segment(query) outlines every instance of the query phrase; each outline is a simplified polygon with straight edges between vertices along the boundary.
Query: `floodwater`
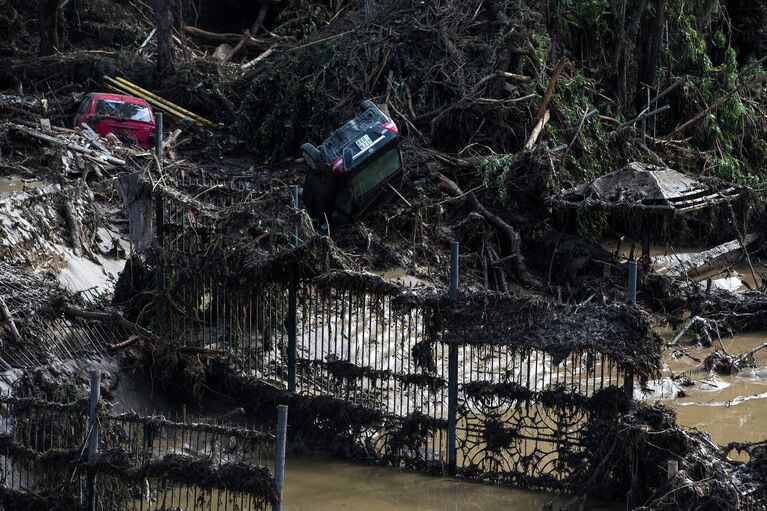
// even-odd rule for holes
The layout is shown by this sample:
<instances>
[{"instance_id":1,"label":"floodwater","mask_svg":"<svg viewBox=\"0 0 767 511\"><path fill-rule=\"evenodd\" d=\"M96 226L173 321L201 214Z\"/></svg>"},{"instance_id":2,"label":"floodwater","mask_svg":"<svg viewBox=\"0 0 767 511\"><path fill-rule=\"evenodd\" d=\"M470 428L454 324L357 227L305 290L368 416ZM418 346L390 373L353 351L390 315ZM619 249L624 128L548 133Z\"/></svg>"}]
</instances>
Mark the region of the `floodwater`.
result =
<instances>
[{"instance_id":1,"label":"floodwater","mask_svg":"<svg viewBox=\"0 0 767 511\"><path fill-rule=\"evenodd\" d=\"M512 509L516 511L539 511L544 504L553 501L561 506L567 498L556 499L552 494L491 486L420 474L391 468L361 465L319 456L297 456L286 459L285 502L284 511L335 511L344 509L366 511L456 511L460 510L505 511Z\"/></svg>"},{"instance_id":2,"label":"floodwater","mask_svg":"<svg viewBox=\"0 0 767 511\"><path fill-rule=\"evenodd\" d=\"M697 275L692 279L705 289L709 277L712 281L712 288L718 288L733 291L741 291L760 288L762 284L761 274L765 270L755 261L751 261L754 265L754 273L745 258L741 258L738 262L731 264L726 264L722 267ZM673 260L685 261L691 256L711 248L711 246L696 245L672 246L662 243L652 243L650 247L650 256L654 258L658 257L673 258ZM641 244L630 240L624 240L620 245L619 256L625 258L630 256L632 245L634 248L634 255L637 259L641 254ZM618 240L606 240L601 243L602 247L612 253L616 253L618 246Z\"/></svg>"},{"instance_id":3,"label":"floodwater","mask_svg":"<svg viewBox=\"0 0 767 511\"><path fill-rule=\"evenodd\" d=\"M414 287L420 285L428 285L430 284L426 281L410 274L409 270L401 267L397 267L384 271L378 272L374 272L383 278L384 280L392 282L405 286Z\"/></svg>"},{"instance_id":4,"label":"floodwater","mask_svg":"<svg viewBox=\"0 0 767 511\"><path fill-rule=\"evenodd\" d=\"M5 198L15 193L29 189L39 188L44 185L41 181L26 179L24 179L19 176L9 176L0 178L0 199Z\"/></svg>"},{"instance_id":5,"label":"floodwater","mask_svg":"<svg viewBox=\"0 0 767 511\"><path fill-rule=\"evenodd\" d=\"M735 441L752 442L767 439L767 349L759 351L754 355L755 366L732 376L710 374L702 368L702 362L715 348L705 348L693 346L690 340L683 336L678 347L684 348L689 356L674 357L674 348L667 349L663 356L664 367L662 385L655 383L651 386L657 390L644 396L648 400L659 399L677 411L678 424L708 432L715 443L724 444ZM722 338L722 345L728 354L736 356L767 342L767 331ZM672 373L685 375L693 382L692 386L681 387L669 379ZM673 338L673 333L668 329L660 329L659 333L667 340ZM685 397L675 397L680 390L684 392ZM715 338L713 346L721 348Z\"/></svg>"}]
</instances>

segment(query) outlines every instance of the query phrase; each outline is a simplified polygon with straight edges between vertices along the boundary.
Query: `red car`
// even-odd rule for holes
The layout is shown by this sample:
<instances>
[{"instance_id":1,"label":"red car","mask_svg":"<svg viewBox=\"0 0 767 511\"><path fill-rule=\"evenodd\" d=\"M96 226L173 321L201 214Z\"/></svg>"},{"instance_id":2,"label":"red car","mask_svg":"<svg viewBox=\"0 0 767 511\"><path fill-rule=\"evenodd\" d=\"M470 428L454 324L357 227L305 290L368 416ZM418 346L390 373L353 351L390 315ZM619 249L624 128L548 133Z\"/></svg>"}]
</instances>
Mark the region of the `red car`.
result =
<instances>
[{"instance_id":1,"label":"red car","mask_svg":"<svg viewBox=\"0 0 767 511\"><path fill-rule=\"evenodd\" d=\"M149 148L154 145L155 129L155 118L151 107L144 99L123 95L107 93L91 93L86 96L80 105L74 119L74 127L77 128L84 124L88 124L97 133L103 137L112 132L120 140L126 144L135 145L145 149Z\"/></svg>"}]
</instances>

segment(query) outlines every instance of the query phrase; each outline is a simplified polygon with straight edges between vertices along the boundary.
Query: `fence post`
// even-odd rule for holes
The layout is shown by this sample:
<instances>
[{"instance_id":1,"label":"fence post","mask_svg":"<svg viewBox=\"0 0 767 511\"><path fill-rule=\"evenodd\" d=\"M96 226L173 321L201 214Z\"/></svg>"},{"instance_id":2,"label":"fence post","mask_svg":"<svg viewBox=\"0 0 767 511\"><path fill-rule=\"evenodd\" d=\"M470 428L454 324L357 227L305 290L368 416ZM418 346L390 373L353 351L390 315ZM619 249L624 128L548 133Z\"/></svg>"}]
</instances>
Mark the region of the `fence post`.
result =
<instances>
[{"instance_id":1,"label":"fence post","mask_svg":"<svg viewBox=\"0 0 767 511\"><path fill-rule=\"evenodd\" d=\"M298 185L291 185L290 190L293 206L297 210L301 208L299 189ZM292 246L296 247L300 244L299 231L298 225L296 225L292 242Z\"/></svg>"},{"instance_id":2,"label":"fence post","mask_svg":"<svg viewBox=\"0 0 767 511\"><path fill-rule=\"evenodd\" d=\"M628 262L628 294L627 299L628 303L636 303L637 291L638 265L637 261L633 260Z\"/></svg>"},{"instance_id":3,"label":"fence post","mask_svg":"<svg viewBox=\"0 0 767 511\"><path fill-rule=\"evenodd\" d=\"M289 304L288 327L288 351L287 355L288 373L288 389L291 393L296 391L296 375L297 353L297 291L298 281L294 272L292 273L289 280ZM298 209L300 205L299 190L297 185L291 185L290 188L294 208ZM299 244L298 227L296 227L292 244L296 248Z\"/></svg>"},{"instance_id":4,"label":"fence post","mask_svg":"<svg viewBox=\"0 0 767 511\"><path fill-rule=\"evenodd\" d=\"M156 225L155 229L156 241L157 245L156 250L155 279L156 304L155 308L157 319L157 324L161 326L164 322L164 297L165 293L164 268L164 199L160 192L156 192L154 199L155 203L155 221Z\"/></svg>"},{"instance_id":5,"label":"fence post","mask_svg":"<svg viewBox=\"0 0 767 511\"><path fill-rule=\"evenodd\" d=\"M155 206L155 228L156 240L158 247L155 271L156 297L156 308L157 324L164 324L164 293L165 289L164 274L164 197L157 191L154 196ZM163 139L163 114L159 112L155 114L155 153L160 164L163 159L164 142Z\"/></svg>"},{"instance_id":6,"label":"fence post","mask_svg":"<svg viewBox=\"0 0 767 511\"><path fill-rule=\"evenodd\" d=\"M285 456L287 427L288 405L279 405L278 410L277 432L276 437L275 482L275 486L277 494L277 500L272 507L273 511L282 511L282 507L284 484Z\"/></svg>"},{"instance_id":7,"label":"fence post","mask_svg":"<svg viewBox=\"0 0 767 511\"><path fill-rule=\"evenodd\" d=\"M158 160L162 161L163 155L164 146L163 131L163 114L159 112L155 114L155 153L157 156Z\"/></svg>"},{"instance_id":8,"label":"fence post","mask_svg":"<svg viewBox=\"0 0 767 511\"><path fill-rule=\"evenodd\" d=\"M629 369L624 373L624 392L627 400L631 403L633 399L634 377L633 370Z\"/></svg>"},{"instance_id":9,"label":"fence post","mask_svg":"<svg viewBox=\"0 0 767 511\"><path fill-rule=\"evenodd\" d=\"M448 474L453 477L456 473L457 463L457 418L458 396L458 347L454 344L449 344L448 371ZM454 241L451 245L450 274L450 284L449 295L451 299L455 299L458 294L459 250L459 243Z\"/></svg>"},{"instance_id":10,"label":"fence post","mask_svg":"<svg viewBox=\"0 0 767 511\"><path fill-rule=\"evenodd\" d=\"M89 406L88 427L87 460L89 463L93 461L96 455L98 448L99 424L98 426L97 411L98 403L100 396L100 371L96 370L92 370L90 374L90 389ZM96 507L95 472L89 468L87 474L87 500L86 507L88 511L95 511Z\"/></svg>"}]
</instances>

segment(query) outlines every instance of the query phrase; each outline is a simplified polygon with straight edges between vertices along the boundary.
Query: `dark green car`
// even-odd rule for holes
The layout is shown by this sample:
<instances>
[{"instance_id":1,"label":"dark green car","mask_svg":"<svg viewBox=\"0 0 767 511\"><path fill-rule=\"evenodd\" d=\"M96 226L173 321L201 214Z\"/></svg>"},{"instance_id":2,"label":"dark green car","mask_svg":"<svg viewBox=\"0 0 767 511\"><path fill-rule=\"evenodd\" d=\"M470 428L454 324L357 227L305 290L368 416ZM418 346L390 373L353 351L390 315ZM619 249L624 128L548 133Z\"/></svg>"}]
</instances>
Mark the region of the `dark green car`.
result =
<instances>
[{"instance_id":1,"label":"dark green car","mask_svg":"<svg viewBox=\"0 0 767 511\"><path fill-rule=\"evenodd\" d=\"M363 216L390 198L401 187L403 178L403 161L396 124L370 101L363 101L361 105L364 111L335 131L318 147L308 144L302 145L302 153L309 168L304 185L302 199L312 218L321 223L337 224L353 221Z\"/></svg>"}]
</instances>

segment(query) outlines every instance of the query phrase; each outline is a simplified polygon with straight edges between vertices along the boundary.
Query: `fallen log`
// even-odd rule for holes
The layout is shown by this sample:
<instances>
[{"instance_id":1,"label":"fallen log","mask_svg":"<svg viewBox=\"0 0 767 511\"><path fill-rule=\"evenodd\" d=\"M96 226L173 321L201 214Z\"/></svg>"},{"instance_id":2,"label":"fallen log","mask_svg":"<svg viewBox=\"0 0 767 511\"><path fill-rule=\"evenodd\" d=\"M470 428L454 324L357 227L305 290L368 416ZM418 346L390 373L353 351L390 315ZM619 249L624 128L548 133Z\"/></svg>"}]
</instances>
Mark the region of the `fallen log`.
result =
<instances>
[{"instance_id":1,"label":"fallen log","mask_svg":"<svg viewBox=\"0 0 767 511\"><path fill-rule=\"evenodd\" d=\"M246 63L241 66L241 71L246 72L250 70L258 64L267 58L274 53L274 47L272 47L267 50L254 59Z\"/></svg>"},{"instance_id":2,"label":"fallen log","mask_svg":"<svg viewBox=\"0 0 767 511\"><path fill-rule=\"evenodd\" d=\"M547 87L541 104L538 111L536 124L531 134L524 147L525 151L530 151L537 142L545 127L550 118L549 105L555 88L559 78L566 64L566 59L560 59Z\"/></svg>"},{"instance_id":3,"label":"fallen log","mask_svg":"<svg viewBox=\"0 0 767 511\"><path fill-rule=\"evenodd\" d=\"M183 29L184 33L190 36L216 43L225 43L237 46L242 42L242 47L261 51L265 51L281 39L260 40L248 35L244 36L242 34L226 33L216 33L203 30L194 26L184 25Z\"/></svg>"},{"instance_id":4,"label":"fallen log","mask_svg":"<svg viewBox=\"0 0 767 511\"><path fill-rule=\"evenodd\" d=\"M537 142L539 138L550 118L550 114L549 110L546 110L542 117L538 119L536 124L532 131L530 136L524 147L525 151L530 151L534 146Z\"/></svg>"},{"instance_id":5,"label":"fallen log","mask_svg":"<svg viewBox=\"0 0 767 511\"><path fill-rule=\"evenodd\" d=\"M652 263L656 273L663 274L673 277L681 277L685 275L692 277L703 274L718 267L741 260L743 248L759 240L761 236L757 233L750 233L744 239L742 244L740 240L733 240L696 254L691 254L683 259L678 256L659 256L654 258Z\"/></svg>"},{"instance_id":6,"label":"fallen log","mask_svg":"<svg viewBox=\"0 0 767 511\"><path fill-rule=\"evenodd\" d=\"M7 305L2 296L0 296L0 312L2 312L3 318L5 322L7 322L13 338L15 342L20 343L22 342L22 338L18 330L14 320Z\"/></svg>"},{"instance_id":7,"label":"fallen log","mask_svg":"<svg viewBox=\"0 0 767 511\"><path fill-rule=\"evenodd\" d=\"M664 112L670 110L670 105L665 105L661 107L650 111L644 112L635 118L624 123L619 126L615 131L616 133L636 124L637 123Z\"/></svg>"},{"instance_id":8,"label":"fallen log","mask_svg":"<svg viewBox=\"0 0 767 511\"><path fill-rule=\"evenodd\" d=\"M108 349L111 351L117 351L128 347L134 344L139 341L143 337L136 335L131 335L126 340L119 343L113 344L108 345Z\"/></svg>"},{"instance_id":9,"label":"fallen log","mask_svg":"<svg viewBox=\"0 0 767 511\"><path fill-rule=\"evenodd\" d=\"M503 71L498 70L493 73L488 75L483 78L475 85L474 89L477 90L481 88L487 82L496 78L501 78L510 79L523 82L529 81L531 79L529 76L521 75Z\"/></svg>"},{"instance_id":10,"label":"fallen log","mask_svg":"<svg viewBox=\"0 0 767 511\"><path fill-rule=\"evenodd\" d=\"M514 256L510 262L513 272L522 284L532 289L543 289L543 285L537 278L532 275L527 267L521 254L521 238L514 228L499 217L491 212L484 205L483 206L472 191L464 193L456 183L448 178L441 174L437 174L440 180L439 187L447 193L460 200L468 200L472 205L488 222L496 227L506 238L510 245L510 251Z\"/></svg>"},{"instance_id":11,"label":"fallen log","mask_svg":"<svg viewBox=\"0 0 767 511\"><path fill-rule=\"evenodd\" d=\"M143 327L126 319L119 311L93 311L85 310L70 306L64 306L64 313L71 317L98 321L106 323L111 323L119 326L142 338L153 339L159 338L155 334Z\"/></svg>"}]
</instances>

